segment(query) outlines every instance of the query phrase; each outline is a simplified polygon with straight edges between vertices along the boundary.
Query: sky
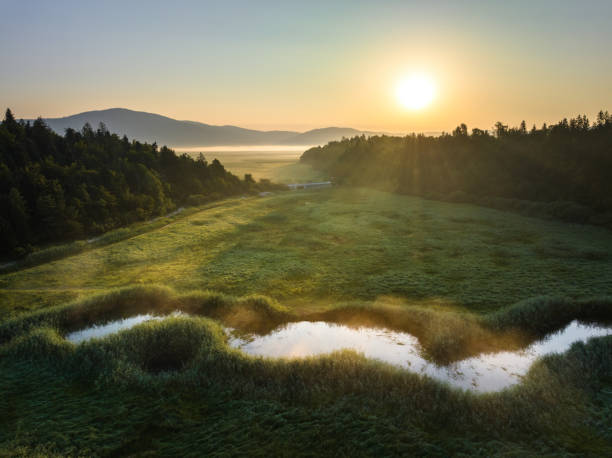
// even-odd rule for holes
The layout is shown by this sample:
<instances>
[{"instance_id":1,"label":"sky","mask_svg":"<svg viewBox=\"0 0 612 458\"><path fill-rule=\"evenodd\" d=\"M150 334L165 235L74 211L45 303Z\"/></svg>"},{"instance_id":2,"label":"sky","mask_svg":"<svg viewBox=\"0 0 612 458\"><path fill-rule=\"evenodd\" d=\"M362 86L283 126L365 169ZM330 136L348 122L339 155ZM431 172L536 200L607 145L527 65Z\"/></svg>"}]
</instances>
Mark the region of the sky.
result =
<instances>
[{"instance_id":1,"label":"sky","mask_svg":"<svg viewBox=\"0 0 612 458\"><path fill-rule=\"evenodd\" d=\"M393 132L450 131L461 122L486 130L499 120L515 126L524 118L530 126L586 113L592 119L600 109L612 110L612 0L552 1L311 1L127 1L0 0L0 102L19 118L58 117L96 109L119 107L156 113L178 119L267 130L278 129L304 130L328 126L348 126L360 129ZM397 82L415 73L428 75L437 88L433 103L419 110L408 109L396 100Z\"/></svg>"}]
</instances>

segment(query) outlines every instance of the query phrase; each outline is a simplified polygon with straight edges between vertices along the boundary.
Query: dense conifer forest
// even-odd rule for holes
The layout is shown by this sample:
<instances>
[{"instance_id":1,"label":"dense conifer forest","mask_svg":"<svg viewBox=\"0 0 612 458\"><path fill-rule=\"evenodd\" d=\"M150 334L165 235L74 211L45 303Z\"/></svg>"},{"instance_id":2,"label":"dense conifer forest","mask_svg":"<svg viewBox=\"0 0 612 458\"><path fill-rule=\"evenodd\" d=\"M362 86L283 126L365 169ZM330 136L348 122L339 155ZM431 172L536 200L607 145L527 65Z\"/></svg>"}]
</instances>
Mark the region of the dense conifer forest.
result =
<instances>
[{"instance_id":1,"label":"dense conifer forest","mask_svg":"<svg viewBox=\"0 0 612 458\"><path fill-rule=\"evenodd\" d=\"M60 136L47 127L41 118L32 123L16 120L9 109L0 125L0 256L13 256L27 254L35 245L64 240L72 240L167 213L184 204L200 204L226 196L268 189L274 186L265 181L257 183L248 175L242 180L227 171L217 159L209 163L201 154L196 160L185 154L178 156L169 148L130 140L110 133L102 123L95 131L88 123L79 131L67 129L64 136Z\"/></svg>"},{"instance_id":2,"label":"dense conifer forest","mask_svg":"<svg viewBox=\"0 0 612 458\"><path fill-rule=\"evenodd\" d=\"M516 210L536 216L552 217L574 222L612 225L612 114L601 111L593 124L584 116L562 121L554 125L528 129L524 120L519 127L510 128L499 121L492 132L476 129L469 133L466 125L462 124L451 133L435 137L425 135L356 137L313 148L303 154L301 161L327 173L339 183L366 186L401 193L457 202L471 202L494 207Z\"/></svg>"}]
</instances>

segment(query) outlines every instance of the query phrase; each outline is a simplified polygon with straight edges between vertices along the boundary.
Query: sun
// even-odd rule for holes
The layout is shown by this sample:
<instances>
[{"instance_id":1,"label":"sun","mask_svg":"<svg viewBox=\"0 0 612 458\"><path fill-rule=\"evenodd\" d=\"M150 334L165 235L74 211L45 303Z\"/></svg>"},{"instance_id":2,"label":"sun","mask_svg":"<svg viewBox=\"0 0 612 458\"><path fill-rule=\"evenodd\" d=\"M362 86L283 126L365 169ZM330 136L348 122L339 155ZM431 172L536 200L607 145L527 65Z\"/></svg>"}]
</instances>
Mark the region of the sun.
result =
<instances>
[{"instance_id":1,"label":"sun","mask_svg":"<svg viewBox=\"0 0 612 458\"><path fill-rule=\"evenodd\" d=\"M406 108L414 110L422 109L431 104L436 94L436 89L435 84L432 78L425 74L414 74L401 80L396 87L396 96L399 103Z\"/></svg>"}]
</instances>

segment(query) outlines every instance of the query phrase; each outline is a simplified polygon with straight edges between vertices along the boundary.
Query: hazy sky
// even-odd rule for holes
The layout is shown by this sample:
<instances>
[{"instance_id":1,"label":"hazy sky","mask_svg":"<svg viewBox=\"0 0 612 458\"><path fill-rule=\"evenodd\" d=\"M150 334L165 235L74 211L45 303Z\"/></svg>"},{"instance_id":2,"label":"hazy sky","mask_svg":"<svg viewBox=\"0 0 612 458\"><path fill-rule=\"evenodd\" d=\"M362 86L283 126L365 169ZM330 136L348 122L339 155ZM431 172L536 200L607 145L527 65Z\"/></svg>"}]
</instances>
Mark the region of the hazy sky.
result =
<instances>
[{"instance_id":1,"label":"hazy sky","mask_svg":"<svg viewBox=\"0 0 612 458\"><path fill-rule=\"evenodd\" d=\"M213 124L230 124L262 129L305 129L332 125L391 131L446 131L465 121L469 127L490 128L497 119L517 125L521 119L540 124L583 113L592 117L600 108L612 110L612 0L590 1L375 1L188 1L30 1L0 0L0 101L19 117L57 117L94 109L122 107ZM427 73L437 82L437 96L431 107L411 112L396 102L395 87L398 80L415 71Z\"/></svg>"}]
</instances>

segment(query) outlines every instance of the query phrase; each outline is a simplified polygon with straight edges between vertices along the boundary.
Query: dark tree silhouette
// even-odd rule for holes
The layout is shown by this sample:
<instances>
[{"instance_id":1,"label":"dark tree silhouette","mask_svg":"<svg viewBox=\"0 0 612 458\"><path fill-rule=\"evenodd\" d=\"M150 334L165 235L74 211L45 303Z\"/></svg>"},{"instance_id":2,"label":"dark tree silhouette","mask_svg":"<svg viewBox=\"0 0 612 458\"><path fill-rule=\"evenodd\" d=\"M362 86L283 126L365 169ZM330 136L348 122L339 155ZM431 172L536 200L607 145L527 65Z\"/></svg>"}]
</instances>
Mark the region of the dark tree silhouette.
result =
<instances>
[{"instance_id":1,"label":"dark tree silhouette","mask_svg":"<svg viewBox=\"0 0 612 458\"><path fill-rule=\"evenodd\" d=\"M612 225L612 115L601 111L592 126L586 116L582 115L570 120L564 119L557 124L527 131L525 120L518 127L510 128L501 122L496 122L492 134L480 129L473 129L470 136L466 124L459 125L451 135L445 134L435 137L414 134L404 137L377 136L368 138L363 136L330 143L323 147L312 148L304 153L300 160L335 177L338 182L352 184L446 200L472 202L500 208L515 209L532 215L551 216L570 221Z\"/></svg>"},{"instance_id":2,"label":"dark tree silhouette","mask_svg":"<svg viewBox=\"0 0 612 458\"><path fill-rule=\"evenodd\" d=\"M0 256L12 256L26 254L34 246L54 241L69 240L101 232L137 221L164 214L182 204L199 204L225 196L273 188L272 184L240 179L227 171L219 161L215 160L209 165L202 155L196 160L186 155L177 156L170 148L129 140L110 133L103 123L95 130L87 123L80 132L68 128L63 137L50 130L40 118L31 123L16 120L8 108L4 120L0 125Z\"/></svg>"}]
</instances>

